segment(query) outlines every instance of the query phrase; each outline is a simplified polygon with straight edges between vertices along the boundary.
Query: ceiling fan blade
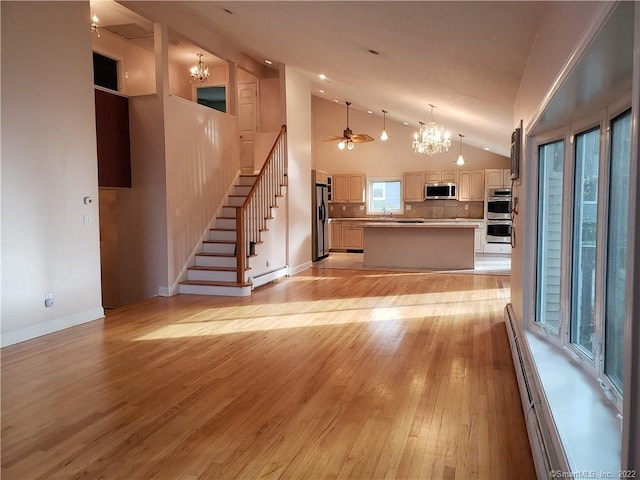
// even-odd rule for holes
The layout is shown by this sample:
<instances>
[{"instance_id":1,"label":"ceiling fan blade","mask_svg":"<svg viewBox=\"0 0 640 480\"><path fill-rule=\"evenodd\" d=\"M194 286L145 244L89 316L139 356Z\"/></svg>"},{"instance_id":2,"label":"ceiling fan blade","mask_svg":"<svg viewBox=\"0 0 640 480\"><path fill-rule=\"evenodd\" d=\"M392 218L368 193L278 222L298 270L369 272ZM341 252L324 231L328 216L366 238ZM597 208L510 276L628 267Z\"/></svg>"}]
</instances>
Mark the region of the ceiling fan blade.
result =
<instances>
[{"instance_id":1,"label":"ceiling fan blade","mask_svg":"<svg viewBox=\"0 0 640 480\"><path fill-rule=\"evenodd\" d=\"M365 143L374 141L374 138L366 134L354 134L351 136L351 140L355 143Z\"/></svg>"},{"instance_id":2,"label":"ceiling fan blade","mask_svg":"<svg viewBox=\"0 0 640 480\"><path fill-rule=\"evenodd\" d=\"M323 142L335 141L338 141L347 140L345 137L341 136L330 136L323 140Z\"/></svg>"}]
</instances>

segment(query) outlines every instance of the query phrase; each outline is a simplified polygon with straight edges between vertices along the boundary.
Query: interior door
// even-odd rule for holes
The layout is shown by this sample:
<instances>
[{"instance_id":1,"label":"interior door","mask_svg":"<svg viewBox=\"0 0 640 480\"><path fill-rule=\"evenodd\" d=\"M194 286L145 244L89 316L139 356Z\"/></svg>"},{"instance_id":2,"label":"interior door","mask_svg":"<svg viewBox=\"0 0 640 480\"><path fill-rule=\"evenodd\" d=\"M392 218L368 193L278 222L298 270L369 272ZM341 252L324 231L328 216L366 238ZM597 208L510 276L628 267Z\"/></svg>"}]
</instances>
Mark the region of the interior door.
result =
<instances>
[{"instance_id":1,"label":"interior door","mask_svg":"<svg viewBox=\"0 0 640 480\"><path fill-rule=\"evenodd\" d=\"M240 83L238 86L238 118L240 127L241 145L240 154L241 168L244 173L252 173L254 170L254 146L255 136L258 129L257 104L257 85L254 81L250 83Z\"/></svg>"}]
</instances>

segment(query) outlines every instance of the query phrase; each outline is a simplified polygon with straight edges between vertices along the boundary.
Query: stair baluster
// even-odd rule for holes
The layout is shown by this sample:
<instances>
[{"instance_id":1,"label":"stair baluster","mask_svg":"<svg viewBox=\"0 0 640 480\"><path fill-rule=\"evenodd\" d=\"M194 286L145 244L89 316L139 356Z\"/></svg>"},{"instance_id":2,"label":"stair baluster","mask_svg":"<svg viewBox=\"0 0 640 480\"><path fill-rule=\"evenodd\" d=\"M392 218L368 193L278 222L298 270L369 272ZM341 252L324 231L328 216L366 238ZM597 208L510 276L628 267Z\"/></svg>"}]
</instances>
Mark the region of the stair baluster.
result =
<instances>
[{"instance_id":1,"label":"stair baluster","mask_svg":"<svg viewBox=\"0 0 640 480\"><path fill-rule=\"evenodd\" d=\"M267 220L271 215L271 209L276 203L276 197L280 196L282 187L286 185L285 147L286 143L286 126L283 125L273 146L242 206L236 207L236 221L237 243L236 249L237 259L237 283L244 283L248 256L252 253L250 248L251 244L255 245L261 242L261 231L266 230Z\"/></svg>"}]
</instances>

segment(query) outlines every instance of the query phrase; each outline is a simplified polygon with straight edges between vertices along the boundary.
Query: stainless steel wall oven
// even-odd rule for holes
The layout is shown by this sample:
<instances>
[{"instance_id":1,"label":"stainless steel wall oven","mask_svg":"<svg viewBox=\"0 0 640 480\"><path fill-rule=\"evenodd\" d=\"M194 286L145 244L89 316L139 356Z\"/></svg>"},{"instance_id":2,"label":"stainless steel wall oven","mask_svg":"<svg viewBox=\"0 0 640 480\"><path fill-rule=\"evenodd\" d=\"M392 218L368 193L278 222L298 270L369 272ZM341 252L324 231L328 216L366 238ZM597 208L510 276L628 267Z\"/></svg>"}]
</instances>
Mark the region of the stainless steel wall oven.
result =
<instances>
[{"instance_id":1,"label":"stainless steel wall oven","mask_svg":"<svg viewBox=\"0 0 640 480\"><path fill-rule=\"evenodd\" d=\"M487 188L486 206L487 210L486 214L487 222L486 239L487 243L511 243L511 238L512 220L511 216L512 212L512 193L510 188Z\"/></svg>"},{"instance_id":2,"label":"stainless steel wall oven","mask_svg":"<svg viewBox=\"0 0 640 480\"><path fill-rule=\"evenodd\" d=\"M487 190L487 220L511 219L512 199L511 189L507 188L491 188Z\"/></svg>"}]
</instances>

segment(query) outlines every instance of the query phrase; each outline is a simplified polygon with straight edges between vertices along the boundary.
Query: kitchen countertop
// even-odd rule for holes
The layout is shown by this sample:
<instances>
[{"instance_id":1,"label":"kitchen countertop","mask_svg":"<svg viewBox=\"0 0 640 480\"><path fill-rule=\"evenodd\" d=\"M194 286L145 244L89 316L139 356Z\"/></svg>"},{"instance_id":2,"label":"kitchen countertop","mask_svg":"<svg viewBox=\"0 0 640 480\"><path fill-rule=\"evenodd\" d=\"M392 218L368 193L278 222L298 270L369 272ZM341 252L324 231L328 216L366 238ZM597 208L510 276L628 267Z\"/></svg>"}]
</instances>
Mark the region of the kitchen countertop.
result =
<instances>
[{"instance_id":1,"label":"kitchen countertop","mask_svg":"<svg viewBox=\"0 0 640 480\"><path fill-rule=\"evenodd\" d=\"M471 222L431 221L420 222L394 221L366 221L361 225L366 228L421 228L425 229L438 228L477 228L476 224Z\"/></svg>"},{"instance_id":2,"label":"kitchen countertop","mask_svg":"<svg viewBox=\"0 0 640 480\"><path fill-rule=\"evenodd\" d=\"M424 224L477 224L485 221L481 218L466 218L444 219L430 219L410 217L404 217L398 216L396 217L373 217L369 218L363 217L348 217L330 218L328 222L351 222L374 223L387 224L391 223L396 224L419 225Z\"/></svg>"}]
</instances>

